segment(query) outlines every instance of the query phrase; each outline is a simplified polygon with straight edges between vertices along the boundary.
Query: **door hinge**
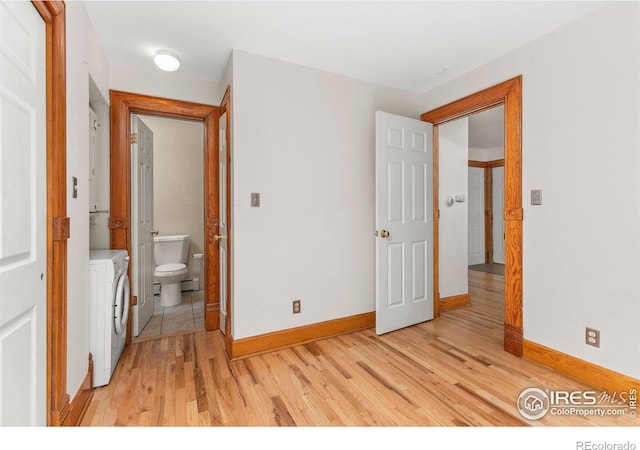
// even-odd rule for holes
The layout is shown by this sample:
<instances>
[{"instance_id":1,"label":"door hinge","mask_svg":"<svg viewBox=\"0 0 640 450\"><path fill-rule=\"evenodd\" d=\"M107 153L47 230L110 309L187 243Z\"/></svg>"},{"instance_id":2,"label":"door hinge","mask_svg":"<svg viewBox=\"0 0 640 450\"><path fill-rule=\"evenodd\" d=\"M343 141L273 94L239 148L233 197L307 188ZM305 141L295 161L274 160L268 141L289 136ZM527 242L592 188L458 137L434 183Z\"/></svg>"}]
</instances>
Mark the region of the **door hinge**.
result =
<instances>
[{"instance_id":1,"label":"door hinge","mask_svg":"<svg viewBox=\"0 0 640 450\"><path fill-rule=\"evenodd\" d=\"M134 306L138 304L138 301L137 296L132 296L131 299L131 305Z\"/></svg>"},{"instance_id":2,"label":"door hinge","mask_svg":"<svg viewBox=\"0 0 640 450\"><path fill-rule=\"evenodd\" d=\"M137 133L131 133L130 139L130 143L132 144L136 144L138 140L138 136Z\"/></svg>"}]
</instances>

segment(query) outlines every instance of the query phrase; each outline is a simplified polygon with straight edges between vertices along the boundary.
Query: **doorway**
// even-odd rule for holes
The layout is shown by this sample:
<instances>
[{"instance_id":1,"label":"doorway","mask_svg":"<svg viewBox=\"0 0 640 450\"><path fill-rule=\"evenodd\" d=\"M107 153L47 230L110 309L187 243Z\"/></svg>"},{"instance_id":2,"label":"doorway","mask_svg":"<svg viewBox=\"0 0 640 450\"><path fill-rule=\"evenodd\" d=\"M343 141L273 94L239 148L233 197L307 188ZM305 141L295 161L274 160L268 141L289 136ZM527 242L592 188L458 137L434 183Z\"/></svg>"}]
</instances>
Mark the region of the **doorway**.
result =
<instances>
[{"instance_id":1,"label":"doorway","mask_svg":"<svg viewBox=\"0 0 640 450\"><path fill-rule=\"evenodd\" d=\"M219 297L219 248L213 236L219 233L219 220L218 125L219 107L111 90L110 94L111 108L111 217L109 221L111 248L126 249L131 255L132 246L131 205L131 115L136 114L201 122L204 127L203 172L204 197L204 265L205 271L203 275L204 305L204 322L206 330L219 329L220 302ZM130 324L127 331L127 343L131 342L132 332ZM132 261L130 267L137 262Z\"/></svg>"},{"instance_id":2,"label":"doorway","mask_svg":"<svg viewBox=\"0 0 640 450\"><path fill-rule=\"evenodd\" d=\"M504 218L505 222L505 296L504 337L503 345L506 352L522 357L523 345L522 276L522 176L521 172L522 162L521 140L522 94L522 75L514 78L422 114L420 119L434 124L434 204L438 204L439 195L438 186L438 126L454 120L504 104L505 146ZM438 210L434 207L434 311L436 318L439 314L438 259L439 252L438 243Z\"/></svg>"},{"instance_id":3,"label":"doorway","mask_svg":"<svg viewBox=\"0 0 640 450\"><path fill-rule=\"evenodd\" d=\"M498 106L469 116L469 139L468 172L469 187L468 192L469 224L468 234L469 242L468 247L469 269L478 271L504 275L504 219L502 213L504 209L504 106Z\"/></svg>"},{"instance_id":4,"label":"doorway","mask_svg":"<svg viewBox=\"0 0 640 450\"><path fill-rule=\"evenodd\" d=\"M137 143L132 151L132 187L133 207L132 216L139 219L132 221L133 231L132 259L138 263L132 267L132 293L138 297L133 316L133 336L142 339L153 338L200 329L204 329L204 297L202 287L202 259L204 255L203 161L204 131L202 122L135 114L131 123L142 123L151 135L148 156L149 162L145 164L145 153L140 150L145 147L139 128ZM186 264L187 273L180 282L182 300L178 305L166 306L161 304L159 295L161 286L154 278L153 238L175 235L188 235L188 250L185 260L173 262ZM144 239L149 240L150 254L143 258L139 257L146 247ZM151 176L140 176L141 168L146 165L150 167ZM149 225L143 218L142 207L149 208ZM151 184L147 190L141 184L145 182ZM145 308L148 299L150 308ZM148 268L144 261L150 262Z\"/></svg>"}]
</instances>

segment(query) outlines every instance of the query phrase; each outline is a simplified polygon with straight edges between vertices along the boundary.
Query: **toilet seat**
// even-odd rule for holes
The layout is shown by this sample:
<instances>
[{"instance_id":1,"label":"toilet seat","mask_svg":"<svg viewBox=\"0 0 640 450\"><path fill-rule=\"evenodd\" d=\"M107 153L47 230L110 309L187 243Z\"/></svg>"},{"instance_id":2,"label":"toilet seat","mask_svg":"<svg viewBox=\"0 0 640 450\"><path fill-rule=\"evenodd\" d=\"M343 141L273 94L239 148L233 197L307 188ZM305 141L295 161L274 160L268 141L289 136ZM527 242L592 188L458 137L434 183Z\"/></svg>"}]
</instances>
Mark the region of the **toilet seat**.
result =
<instances>
[{"instance_id":1,"label":"toilet seat","mask_svg":"<svg viewBox=\"0 0 640 450\"><path fill-rule=\"evenodd\" d=\"M186 273L186 265L179 263L172 263L160 265L155 268L154 275L157 276L165 276L178 275L182 273Z\"/></svg>"}]
</instances>

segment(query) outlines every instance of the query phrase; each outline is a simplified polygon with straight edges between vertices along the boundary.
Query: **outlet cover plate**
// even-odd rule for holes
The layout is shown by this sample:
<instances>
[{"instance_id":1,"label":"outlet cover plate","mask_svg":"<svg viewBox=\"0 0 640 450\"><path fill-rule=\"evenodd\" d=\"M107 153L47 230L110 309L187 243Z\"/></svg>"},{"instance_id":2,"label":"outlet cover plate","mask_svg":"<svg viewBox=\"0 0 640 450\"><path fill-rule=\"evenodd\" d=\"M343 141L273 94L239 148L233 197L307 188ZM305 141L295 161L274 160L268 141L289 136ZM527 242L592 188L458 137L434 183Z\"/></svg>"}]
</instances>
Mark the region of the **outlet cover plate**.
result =
<instances>
[{"instance_id":1,"label":"outlet cover plate","mask_svg":"<svg viewBox=\"0 0 640 450\"><path fill-rule=\"evenodd\" d=\"M585 344L593 346L599 348L600 346L600 334L599 330L596 330L592 328L586 327L585 332Z\"/></svg>"}]
</instances>

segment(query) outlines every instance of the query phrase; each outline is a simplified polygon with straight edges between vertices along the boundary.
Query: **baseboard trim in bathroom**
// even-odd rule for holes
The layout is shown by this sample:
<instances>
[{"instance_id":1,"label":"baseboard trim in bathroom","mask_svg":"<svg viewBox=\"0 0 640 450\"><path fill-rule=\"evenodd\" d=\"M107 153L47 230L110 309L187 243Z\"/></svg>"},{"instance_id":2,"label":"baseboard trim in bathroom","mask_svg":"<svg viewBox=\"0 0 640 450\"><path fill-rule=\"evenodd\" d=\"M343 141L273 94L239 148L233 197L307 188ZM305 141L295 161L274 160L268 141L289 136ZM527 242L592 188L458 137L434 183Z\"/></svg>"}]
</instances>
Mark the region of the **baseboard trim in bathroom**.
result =
<instances>
[{"instance_id":1,"label":"baseboard trim in bathroom","mask_svg":"<svg viewBox=\"0 0 640 450\"><path fill-rule=\"evenodd\" d=\"M236 340L232 341L231 352L231 359L237 359L318 340L375 327L375 311L361 314L303 326Z\"/></svg>"},{"instance_id":2,"label":"baseboard trim in bathroom","mask_svg":"<svg viewBox=\"0 0 640 450\"><path fill-rule=\"evenodd\" d=\"M181 281L181 292L192 291L197 291L201 289L200 282L200 278L195 278L191 279L186 279ZM160 283L155 282L153 286L154 295L160 295Z\"/></svg>"}]
</instances>

